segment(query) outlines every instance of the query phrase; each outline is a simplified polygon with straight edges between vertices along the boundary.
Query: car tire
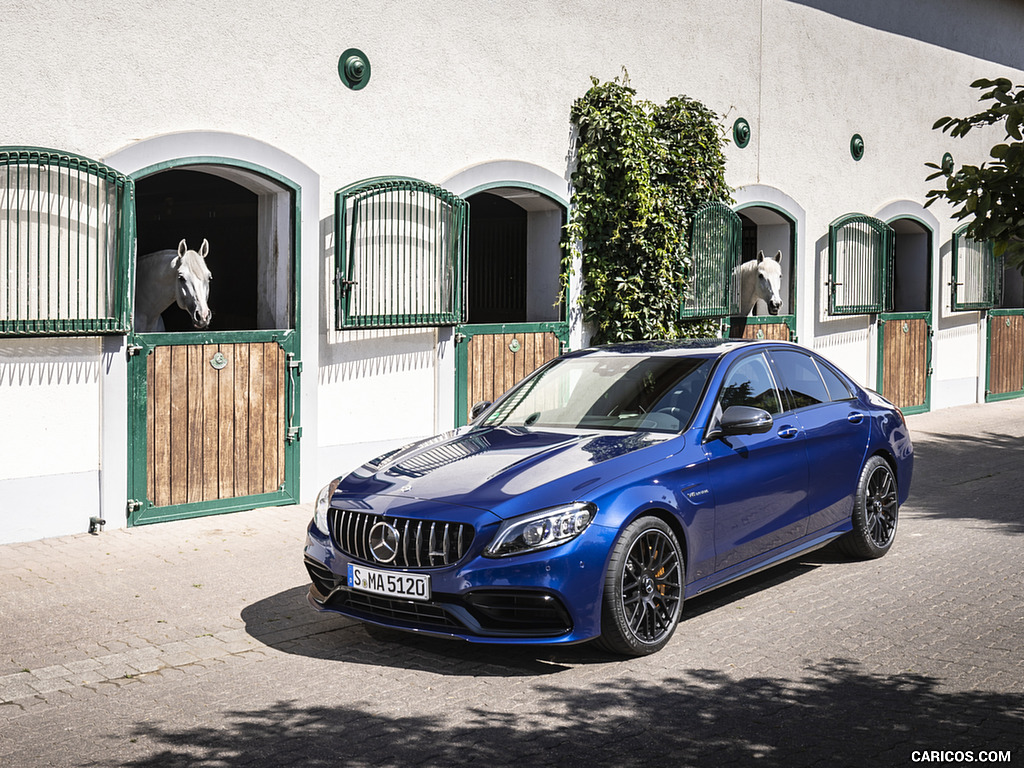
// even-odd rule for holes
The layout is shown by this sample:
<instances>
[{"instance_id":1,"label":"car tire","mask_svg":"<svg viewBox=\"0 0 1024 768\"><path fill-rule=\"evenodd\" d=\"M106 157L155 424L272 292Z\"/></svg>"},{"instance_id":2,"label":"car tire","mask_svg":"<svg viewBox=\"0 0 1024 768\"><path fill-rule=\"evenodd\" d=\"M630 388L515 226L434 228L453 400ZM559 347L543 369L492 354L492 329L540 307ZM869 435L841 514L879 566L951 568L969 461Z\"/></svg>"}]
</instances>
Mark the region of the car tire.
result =
<instances>
[{"instance_id":1,"label":"car tire","mask_svg":"<svg viewBox=\"0 0 1024 768\"><path fill-rule=\"evenodd\" d=\"M898 490L895 476L889 463L880 456L874 455L866 461L860 475L856 492L852 517L853 529L838 540L839 549L849 556L865 559L879 558L888 552L895 538L898 521Z\"/></svg>"},{"instance_id":2,"label":"car tire","mask_svg":"<svg viewBox=\"0 0 1024 768\"><path fill-rule=\"evenodd\" d=\"M605 578L602 611L602 633L598 644L609 652L631 656L642 656L656 652L667 644L678 624L683 602L685 569L682 549L672 529L663 520L653 517L643 517L634 521L624 529L613 548Z\"/></svg>"}]
</instances>

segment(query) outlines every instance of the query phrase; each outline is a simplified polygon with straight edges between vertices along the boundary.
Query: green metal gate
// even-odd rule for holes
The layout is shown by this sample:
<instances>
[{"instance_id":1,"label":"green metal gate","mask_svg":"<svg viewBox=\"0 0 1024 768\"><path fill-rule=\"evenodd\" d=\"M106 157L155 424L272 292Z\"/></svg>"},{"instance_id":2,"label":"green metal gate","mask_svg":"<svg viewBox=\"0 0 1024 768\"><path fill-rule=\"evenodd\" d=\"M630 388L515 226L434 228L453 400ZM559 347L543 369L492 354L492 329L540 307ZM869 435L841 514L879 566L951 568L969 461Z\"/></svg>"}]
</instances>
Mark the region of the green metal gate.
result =
<instances>
[{"instance_id":1,"label":"green metal gate","mask_svg":"<svg viewBox=\"0 0 1024 768\"><path fill-rule=\"evenodd\" d=\"M134 257L134 187L131 179L96 161L53 149L8 147L0 149L0 274L4 277L0 293L0 335L85 335L125 333L129 327Z\"/></svg>"}]
</instances>

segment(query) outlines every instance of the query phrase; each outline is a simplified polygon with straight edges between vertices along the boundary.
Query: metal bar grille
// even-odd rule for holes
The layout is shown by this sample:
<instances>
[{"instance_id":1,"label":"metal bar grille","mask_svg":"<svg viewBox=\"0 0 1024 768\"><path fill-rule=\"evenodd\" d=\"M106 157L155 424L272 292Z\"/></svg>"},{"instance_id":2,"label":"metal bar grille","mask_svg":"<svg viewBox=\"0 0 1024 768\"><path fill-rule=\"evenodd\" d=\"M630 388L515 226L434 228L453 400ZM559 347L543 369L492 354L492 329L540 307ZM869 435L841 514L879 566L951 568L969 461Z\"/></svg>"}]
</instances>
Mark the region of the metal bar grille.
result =
<instances>
[{"instance_id":1,"label":"metal bar grille","mask_svg":"<svg viewBox=\"0 0 1024 768\"><path fill-rule=\"evenodd\" d=\"M412 520L405 518L386 517L375 513L331 508L328 515L329 523L333 538L338 547L347 554L369 563L376 562L370 550L369 535L373 527L380 522L386 522L398 531L400 539L396 558L387 567L410 568L430 568L443 567L458 562L466 553L473 539L473 529L470 525L455 522Z\"/></svg>"},{"instance_id":2,"label":"metal bar grille","mask_svg":"<svg viewBox=\"0 0 1024 768\"><path fill-rule=\"evenodd\" d=\"M437 186L413 179L388 177L360 182L336 192L337 328L403 327L449 325L462 322L464 311L464 278L468 249L468 202Z\"/></svg>"},{"instance_id":3,"label":"metal bar grille","mask_svg":"<svg viewBox=\"0 0 1024 768\"><path fill-rule=\"evenodd\" d=\"M970 238L966 233L966 224L955 231L952 241L952 286L951 306L954 311L962 311L992 308L998 300L997 291L999 284L997 277L997 266L991 243Z\"/></svg>"},{"instance_id":4,"label":"metal bar grille","mask_svg":"<svg viewBox=\"0 0 1024 768\"><path fill-rule=\"evenodd\" d=\"M742 224L739 216L722 202L709 202L700 206L693 214L690 230L690 263L686 273L687 283L680 311L682 317L718 317L732 314L731 302L733 273L739 261L742 236Z\"/></svg>"},{"instance_id":5,"label":"metal bar grille","mask_svg":"<svg viewBox=\"0 0 1024 768\"><path fill-rule=\"evenodd\" d=\"M101 164L70 154L35 148L0 148L0 292L0 335L65 335L127 332L129 324L130 263L134 247L134 187L131 179Z\"/></svg>"},{"instance_id":6,"label":"metal bar grille","mask_svg":"<svg viewBox=\"0 0 1024 768\"><path fill-rule=\"evenodd\" d=\"M884 312L891 297L890 282L892 271L891 260L893 256L894 231L881 220L858 214L852 214L838 219L829 226L829 314L859 314Z\"/></svg>"}]
</instances>

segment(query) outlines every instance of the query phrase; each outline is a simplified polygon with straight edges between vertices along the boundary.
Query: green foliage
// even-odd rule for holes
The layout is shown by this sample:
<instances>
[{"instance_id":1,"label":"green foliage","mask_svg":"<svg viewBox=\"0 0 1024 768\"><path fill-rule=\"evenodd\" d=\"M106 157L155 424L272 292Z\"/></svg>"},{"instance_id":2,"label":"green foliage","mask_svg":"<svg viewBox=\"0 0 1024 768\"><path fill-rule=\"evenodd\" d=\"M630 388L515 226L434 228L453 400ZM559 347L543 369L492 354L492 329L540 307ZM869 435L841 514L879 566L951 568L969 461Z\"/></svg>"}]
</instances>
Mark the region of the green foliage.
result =
<instances>
[{"instance_id":1,"label":"green foliage","mask_svg":"<svg viewBox=\"0 0 1024 768\"><path fill-rule=\"evenodd\" d=\"M941 177L946 179L945 189L930 190L927 194L926 208L939 198L947 200L954 208L953 218L968 221L967 235L977 240L993 242L995 257L1005 257L1007 264L1024 270L1024 142L1021 135L1024 130L1024 89L1003 78L994 80L982 79L973 82L970 87L986 90L978 99L991 105L977 114L964 118L943 117L934 124L933 129L939 129L961 139L976 127L1003 123L1007 141L994 145L990 151L991 161L978 166L964 165L959 169L926 163L936 171L927 177L929 181Z\"/></svg>"},{"instance_id":2,"label":"green foliage","mask_svg":"<svg viewBox=\"0 0 1024 768\"><path fill-rule=\"evenodd\" d=\"M718 321L678 318L686 270L689 266L687 239L690 212L707 200L731 201L730 190L725 181L724 130L716 114L697 101L679 95L660 106L637 98L624 70L623 77L604 84L592 77L592 88L572 106L571 118L578 131L575 171L572 176L572 219L565 229L566 279L571 271L574 248L581 252L583 286L579 300L585 320L594 326L594 343L660 338L669 339L719 335Z\"/></svg>"}]
</instances>

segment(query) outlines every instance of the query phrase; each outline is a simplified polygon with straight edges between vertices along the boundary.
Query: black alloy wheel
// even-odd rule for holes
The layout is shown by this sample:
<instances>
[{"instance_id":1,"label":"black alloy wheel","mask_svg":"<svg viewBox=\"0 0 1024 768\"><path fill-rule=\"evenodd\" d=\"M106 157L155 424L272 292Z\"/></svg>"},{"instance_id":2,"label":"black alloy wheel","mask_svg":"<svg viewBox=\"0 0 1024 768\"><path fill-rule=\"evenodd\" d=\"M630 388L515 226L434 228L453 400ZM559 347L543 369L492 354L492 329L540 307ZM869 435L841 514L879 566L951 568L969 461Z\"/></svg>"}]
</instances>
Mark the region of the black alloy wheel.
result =
<instances>
[{"instance_id":1,"label":"black alloy wheel","mask_svg":"<svg viewBox=\"0 0 1024 768\"><path fill-rule=\"evenodd\" d=\"M851 556L870 559L883 556L891 547L895 538L898 521L898 496L896 480L892 468L884 458L876 455L869 458L862 470L855 498L853 517L853 530L838 541L841 549Z\"/></svg>"},{"instance_id":2,"label":"black alloy wheel","mask_svg":"<svg viewBox=\"0 0 1024 768\"><path fill-rule=\"evenodd\" d=\"M645 517L634 521L624 530L613 551L605 581L605 596L603 608L601 645L612 652L634 656L650 654L666 645L678 624L683 602L684 562L682 551L676 536L666 523L655 517Z\"/></svg>"}]
</instances>

